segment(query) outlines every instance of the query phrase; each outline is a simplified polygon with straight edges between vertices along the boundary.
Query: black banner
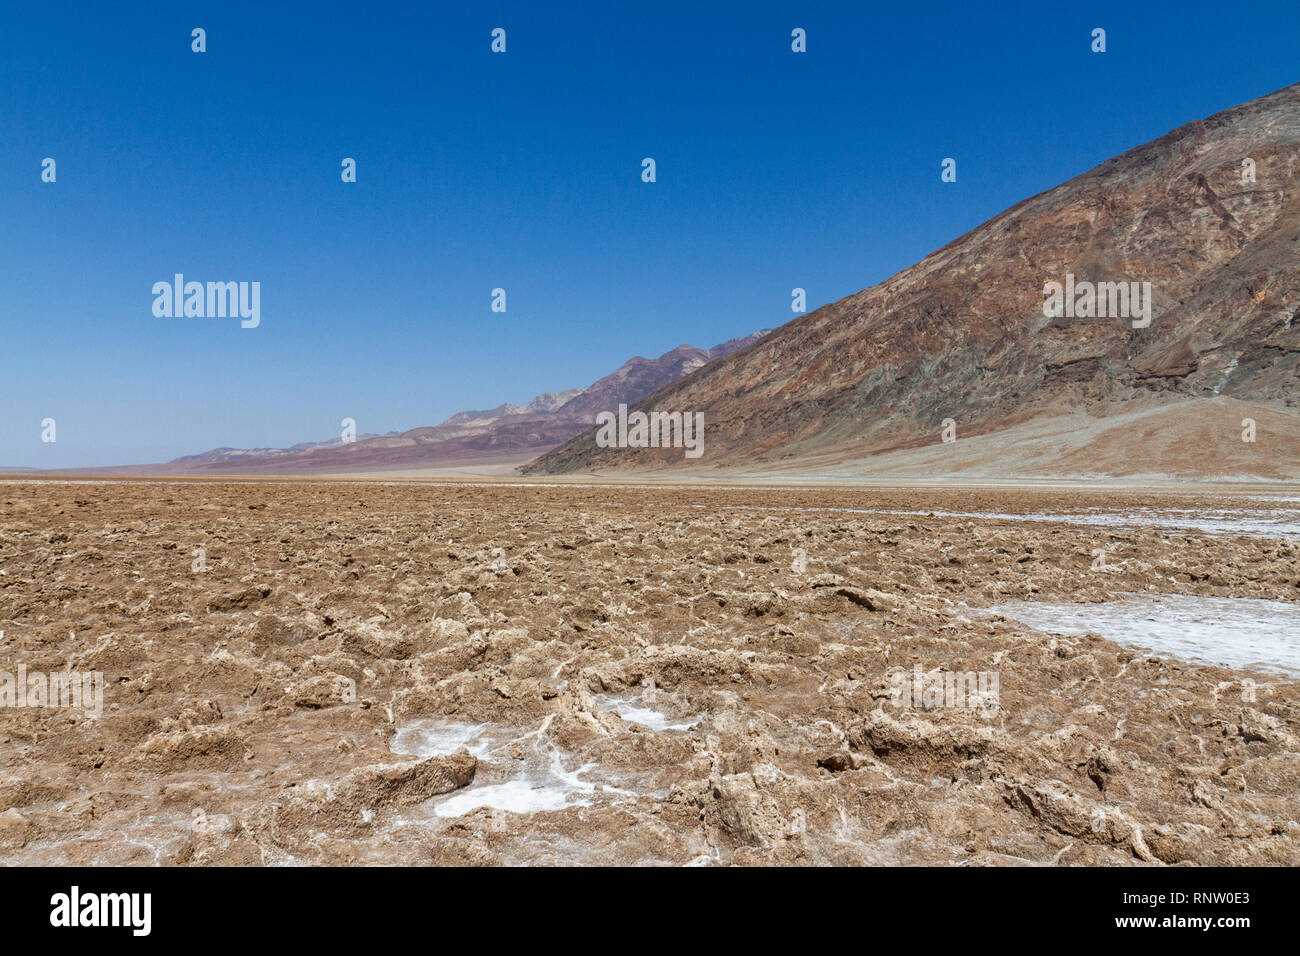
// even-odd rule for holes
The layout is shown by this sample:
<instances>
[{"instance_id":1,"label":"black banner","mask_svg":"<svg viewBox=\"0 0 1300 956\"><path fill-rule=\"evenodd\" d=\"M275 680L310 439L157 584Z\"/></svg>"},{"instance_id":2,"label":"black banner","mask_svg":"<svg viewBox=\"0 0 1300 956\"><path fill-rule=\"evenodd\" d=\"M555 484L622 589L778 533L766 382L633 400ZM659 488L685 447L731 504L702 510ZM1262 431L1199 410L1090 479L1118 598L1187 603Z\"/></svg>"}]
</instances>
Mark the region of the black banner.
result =
<instances>
[{"instance_id":1,"label":"black banner","mask_svg":"<svg viewBox=\"0 0 1300 956\"><path fill-rule=\"evenodd\" d=\"M671 870L661 869L468 870L375 868L175 869L16 868L0 871L0 909L10 943L35 936L115 939L124 942L205 942L374 943L376 936L404 928L427 932L439 925L489 935L495 947L510 936L531 942L579 935L591 943L609 933L638 938L649 932L677 934L695 921L722 931L729 941L785 923L838 936L893 926L919 943L929 936L946 947L963 940L1038 941L1044 934L1177 939L1182 946L1192 934L1233 946L1261 928L1276 933L1294 920L1289 909L1294 871L1226 868L976 869Z\"/></svg>"}]
</instances>

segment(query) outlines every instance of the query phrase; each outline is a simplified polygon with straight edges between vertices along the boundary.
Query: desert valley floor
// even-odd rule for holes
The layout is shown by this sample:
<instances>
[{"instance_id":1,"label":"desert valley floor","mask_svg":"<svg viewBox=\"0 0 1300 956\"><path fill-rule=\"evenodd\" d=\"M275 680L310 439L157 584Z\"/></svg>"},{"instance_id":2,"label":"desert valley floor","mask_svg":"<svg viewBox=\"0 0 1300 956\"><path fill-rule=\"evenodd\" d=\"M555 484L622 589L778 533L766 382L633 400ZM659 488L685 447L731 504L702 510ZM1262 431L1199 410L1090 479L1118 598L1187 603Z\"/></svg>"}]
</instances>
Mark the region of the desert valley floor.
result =
<instances>
[{"instance_id":1,"label":"desert valley floor","mask_svg":"<svg viewBox=\"0 0 1300 956\"><path fill-rule=\"evenodd\" d=\"M1295 645L1300 597L1300 495L1294 488L1201 490L654 486L646 484L133 480L22 480L0 482L0 672L103 672L102 716L67 708L0 706L0 851L9 863L318 864L1288 864L1300 862L1300 687ZM994 675L993 695L969 707L951 699L898 699L896 689L931 673Z\"/></svg>"}]
</instances>

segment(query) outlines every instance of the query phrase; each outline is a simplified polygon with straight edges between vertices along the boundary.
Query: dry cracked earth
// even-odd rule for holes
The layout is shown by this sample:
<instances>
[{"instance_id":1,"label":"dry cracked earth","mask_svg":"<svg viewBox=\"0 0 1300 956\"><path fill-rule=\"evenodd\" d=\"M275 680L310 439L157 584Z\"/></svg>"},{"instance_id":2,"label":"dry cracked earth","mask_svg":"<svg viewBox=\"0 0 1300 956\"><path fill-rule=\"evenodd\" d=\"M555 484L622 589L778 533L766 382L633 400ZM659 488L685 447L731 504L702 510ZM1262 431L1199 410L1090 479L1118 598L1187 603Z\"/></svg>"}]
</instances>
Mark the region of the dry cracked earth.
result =
<instances>
[{"instance_id":1,"label":"dry cracked earth","mask_svg":"<svg viewBox=\"0 0 1300 956\"><path fill-rule=\"evenodd\" d=\"M1300 684L1274 675L1190 664L1115 644L1101 636L1051 637L986 609L1009 600L1095 601L1141 592L1300 601L1300 547L1284 538L836 509L1065 513L1087 508L1233 508L1231 501L1188 494L471 484L238 481L5 481L0 491L0 670L103 672L102 715L64 707L0 707L0 855L15 864L590 864L1295 865L1300 859ZM891 676L915 667L999 674L998 708L908 706L891 696ZM1096 547L1107 547L1109 568L1093 571Z\"/></svg>"}]
</instances>

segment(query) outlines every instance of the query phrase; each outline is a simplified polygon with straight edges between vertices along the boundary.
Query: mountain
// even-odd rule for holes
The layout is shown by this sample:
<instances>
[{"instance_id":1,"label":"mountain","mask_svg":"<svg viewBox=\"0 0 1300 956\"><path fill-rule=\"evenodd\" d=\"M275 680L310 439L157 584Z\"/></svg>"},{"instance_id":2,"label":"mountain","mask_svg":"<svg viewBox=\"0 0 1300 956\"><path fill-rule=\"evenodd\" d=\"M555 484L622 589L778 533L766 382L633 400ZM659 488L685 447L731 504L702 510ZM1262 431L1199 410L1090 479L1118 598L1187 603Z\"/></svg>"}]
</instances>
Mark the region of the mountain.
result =
<instances>
[{"instance_id":1,"label":"mountain","mask_svg":"<svg viewBox=\"0 0 1300 956\"><path fill-rule=\"evenodd\" d=\"M733 339L707 350L683 344L651 361L638 356L631 359L617 370L588 387L559 410L559 414L572 417L586 426L593 424L596 415L603 411L616 410L620 403L632 404L713 361L744 348L767 334L770 330L765 329L745 337Z\"/></svg>"},{"instance_id":2,"label":"mountain","mask_svg":"<svg viewBox=\"0 0 1300 956\"><path fill-rule=\"evenodd\" d=\"M637 356L587 388L540 394L523 406L504 403L491 409L460 411L437 425L384 434L359 436L355 442L344 444L340 438L282 448L241 449L225 447L173 460L165 465L106 470L156 474L253 474L360 473L525 460L559 445L590 427L597 412L634 402L714 360L757 341L767 329L705 350L684 344L652 360Z\"/></svg>"},{"instance_id":3,"label":"mountain","mask_svg":"<svg viewBox=\"0 0 1300 956\"><path fill-rule=\"evenodd\" d=\"M326 448L338 447L343 444L341 437L321 442L302 442L286 448L265 448L243 449L225 446L198 454L176 458L169 464L176 465L198 465L215 462L239 461L280 456ZM357 437L359 441L382 436L368 434ZM393 432L384 437L390 437L399 433Z\"/></svg>"},{"instance_id":4,"label":"mountain","mask_svg":"<svg viewBox=\"0 0 1300 956\"><path fill-rule=\"evenodd\" d=\"M845 475L1049 475L1300 476L1300 188L1300 83L1186 126L1123 154L1049 191L1025 200L887 280L788 323L760 340L669 385L639 403L639 409L704 413L704 455L692 462L678 449L598 448L590 431L525 467L526 472L723 468ZM1256 421L1255 442L1244 442L1245 418ZM1149 324L1134 305L1149 301L1152 305ZM1118 284L1133 298L1126 313ZM942 442L946 419L955 442Z\"/></svg>"},{"instance_id":5,"label":"mountain","mask_svg":"<svg viewBox=\"0 0 1300 956\"><path fill-rule=\"evenodd\" d=\"M441 424L445 426L475 426L491 424L513 416L526 416L556 412L570 400L581 394L585 390L576 388L557 393L541 393L523 407L505 403L492 409L458 412Z\"/></svg>"}]
</instances>

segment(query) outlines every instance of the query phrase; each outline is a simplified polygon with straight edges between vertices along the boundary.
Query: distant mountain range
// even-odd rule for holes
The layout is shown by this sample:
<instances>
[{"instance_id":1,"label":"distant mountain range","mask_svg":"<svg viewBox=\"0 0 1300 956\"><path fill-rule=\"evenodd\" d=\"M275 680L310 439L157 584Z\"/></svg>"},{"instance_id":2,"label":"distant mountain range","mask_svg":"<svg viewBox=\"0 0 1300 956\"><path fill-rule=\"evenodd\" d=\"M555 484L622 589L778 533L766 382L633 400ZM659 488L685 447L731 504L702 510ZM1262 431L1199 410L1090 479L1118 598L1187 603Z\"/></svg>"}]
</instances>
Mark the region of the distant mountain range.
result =
<instances>
[{"instance_id":1,"label":"distant mountain range","mask_svg":"<svg viewBox=\"0 0 1300 956\"><path fill-rule=\"evenodd\" d=\"M363 434L345 445L340 437L320 442L305 442L282 448L241 449L225 447L178 458L166 464L92 470L99 472L166 474L256 474L275 475L367 473L403 469L414 470L480 462L522 461L555 447L591 427L597 412L616 410L619 404L631 404L711 362L752 344L769 331L764 330L705 349L684 344L652 360L637 356L588 387L538 395L523 406L504 403L490 409L460 411L439 424L384 434Z\"/></svg>"},{"instance_id":2,"label":"distant mountain range","mask_svg":"<svg viewBox=\"0 0 1300 956\"><path fill-rule=\"evenodd\" d=\"M706 427L702 458L690 460L677 448L599 447L591 431L524 467L525 473L715 470L855 476L1043 476L1300 477L1300 89L1300 83L1173 131L1009 209L882 283L795 319L757 342L668 385L639 403L642 411L703 413Z\"/></svg>"}]
</instances>

